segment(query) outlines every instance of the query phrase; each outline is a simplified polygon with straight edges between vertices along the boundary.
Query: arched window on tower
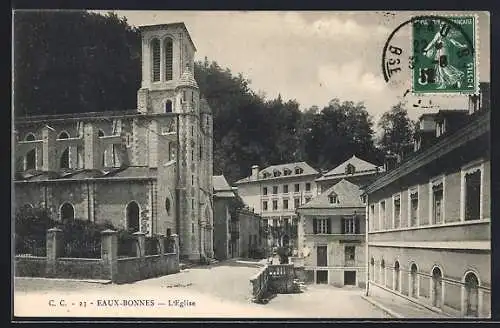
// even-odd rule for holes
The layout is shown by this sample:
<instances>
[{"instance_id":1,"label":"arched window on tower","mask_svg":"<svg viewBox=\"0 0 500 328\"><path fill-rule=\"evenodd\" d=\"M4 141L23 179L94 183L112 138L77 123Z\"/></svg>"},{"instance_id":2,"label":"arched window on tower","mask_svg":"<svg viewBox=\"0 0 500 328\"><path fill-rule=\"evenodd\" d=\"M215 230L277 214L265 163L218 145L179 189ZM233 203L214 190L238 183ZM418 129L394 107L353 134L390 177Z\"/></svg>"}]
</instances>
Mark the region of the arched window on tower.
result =
<instances>
[{"instance_id":1,"label":"arched window on tower","mask_svg":"<svg viewBox=\"0 0 500 328\"><path fill-rule=\"evenodd\" d=\"M74 220L75 216L74 209L73 205L69 203L65 203L61 206L60 211L60 217L62 222L66 222Z\"/></svg>"},{"instance_id":2,"label":"arched window on tower","mask_svg":"<svg viewBox=\"0 0 500 328\"><path fill-rule=\"evenodd\" d=\"M25 138L25 141L34 141L35 139L35 137L33 133L29 133Z\"/></svg>"},{"instance_id":3,"label":"arched window on tower","mask_svg":"<svg viewBox=\"0 0 500 328\"><path fill-rule=\"evenodd\" d=\"M156 82L160 81L160 64L161 60L160 53L160 41L157 39L153 39L151 42L151 47L152 69L152 82Z\"/></svg>"},{"instance_id":4,"label":"arched window on tower","mask_svg":"<svg viewBox=\"0 0 500 328\"><path fill-rule=\"evenodd\" d=\"M69 168L69 147L63 151L63 152L60 159L60 168Z\"/></svg>"},{"instance_id":5,"label":"arched window on tower","mask_svg":"<svg viewBox=\"0 0 500 328\"><path fill-rule=\"evenodd\" d=\"M67 139L69 138L69 134L65 131L64 131L60 133L58 137L58 139Z\"/></svg>"},{"instance_id":6,"label":"arched window on tower","mask_svg":"<svg viewBox=\"0 0 500 328\"><path fill-rule=\"evenodd\" d=\"M29 153L26 154L25 163L25 170L35 169L36 167L36 150L34 149L31 150L27 152Z\"/></svg>"},{"instance_id":7,"label":"arched window on tower","mask_svg":"<svg viewBox=\"0 0 500 328\"><path fill-rule=\"evenodd\" d=\"M173 79L173 42L171 38L166 38L164 42L165 65L165 81L169 81Z\"/></svg>"},{"instance_id":8,"label":"arched window on tower","mask_svg":"<svg viewBox=\"0 0 500 328\"><path fill-rule=\"evenodd\" d=\"M101 161L101 165L104 167L106 167L106 163L107 152L106 148L103 153ZM101 130L98 131L98 136L100 137L104 137L105 135L103 131Z\"/></svg>"},{"instance_id":9,"label":"arched window on tower","mask_svg":"<svg viewBox=\"0 0 500 328\"><path fill-rule=\"evenodd\" d=\"M171 113L173 108L172 107L172 102L171 100L167 100L165 104L165 112L167 113Z\"/></svg>"}]
</instances>

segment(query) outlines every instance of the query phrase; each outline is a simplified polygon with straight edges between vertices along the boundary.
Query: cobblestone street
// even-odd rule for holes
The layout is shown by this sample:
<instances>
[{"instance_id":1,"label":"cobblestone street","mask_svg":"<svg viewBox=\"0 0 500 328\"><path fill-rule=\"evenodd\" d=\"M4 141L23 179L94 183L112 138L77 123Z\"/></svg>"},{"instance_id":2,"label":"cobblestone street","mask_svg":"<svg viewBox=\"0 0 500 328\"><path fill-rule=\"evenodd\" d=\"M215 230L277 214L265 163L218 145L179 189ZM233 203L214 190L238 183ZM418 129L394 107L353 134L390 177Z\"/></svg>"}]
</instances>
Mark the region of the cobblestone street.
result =
<instances>
[{"instance_id":1,"label":"cobblestone street","mask_svg":"<svg viewBox=\"0 0 500 328\"><path fill-rule=\"evenodd\" d=\"M387 317L382 311L361 298L363 290L353 288L337 288L329 286L309 286L303 294L278 294L265 305L251 303L251 290L250 277L259 271L259 268L233 262L216 265L186 269L177 274L121 285L104 284L63 280L16 278L15 284L14 311L16 315L59 316L84 316L109 317L113 316L174 317L265 317L298 318L302 317L317 318L382 318ZM154 300L155 306L103 306L103 300L114 300L118 301L142 299Z\"/></svg>"}]
</instances>

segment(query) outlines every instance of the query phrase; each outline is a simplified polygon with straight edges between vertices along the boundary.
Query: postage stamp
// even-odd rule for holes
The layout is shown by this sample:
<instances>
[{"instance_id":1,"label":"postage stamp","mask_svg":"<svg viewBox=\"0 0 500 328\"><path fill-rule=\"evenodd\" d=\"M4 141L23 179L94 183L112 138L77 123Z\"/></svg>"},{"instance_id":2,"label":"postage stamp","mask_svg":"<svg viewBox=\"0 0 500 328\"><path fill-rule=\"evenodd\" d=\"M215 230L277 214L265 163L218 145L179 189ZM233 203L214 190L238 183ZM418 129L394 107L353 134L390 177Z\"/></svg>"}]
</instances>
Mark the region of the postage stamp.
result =
<instances>
[{"instance_id":1,"label":"postage stamp","mask_svg":"<svg viewBox=\"0 0 500 328\"><path fill-rule=\"evenodd\" d=\"M423 17L412 21L413 58L412 85L414 93L472 93L476 92L477 83L475 47L476 41L476 16L441 17L437 18Z\"/></svg>"}]
</instances>

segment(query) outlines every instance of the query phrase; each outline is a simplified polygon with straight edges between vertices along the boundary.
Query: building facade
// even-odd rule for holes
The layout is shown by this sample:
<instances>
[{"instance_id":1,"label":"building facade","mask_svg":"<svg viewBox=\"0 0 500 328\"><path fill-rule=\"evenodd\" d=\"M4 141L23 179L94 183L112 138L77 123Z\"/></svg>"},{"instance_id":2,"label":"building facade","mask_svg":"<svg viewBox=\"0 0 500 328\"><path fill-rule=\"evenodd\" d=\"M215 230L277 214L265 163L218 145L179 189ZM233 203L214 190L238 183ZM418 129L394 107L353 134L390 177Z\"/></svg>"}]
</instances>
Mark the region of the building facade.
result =
<instances>
[{"instance_id":1,"label":"building facade","mask_svg":"<svg viewBox=\"0 0 500 328\"><path fill-rule=\"evenodd\" d=\"M213 257L213 225L212 186L213 140L212 113L206 102L200 98L199 89L193 74L195 47L184 24L176 23L140 27L142 38L142 80L138 95L137 109L118 112L84 113L71 115L35 116L16 119L13 160L16 170L14 186L15 206L41 206L49 209L53 218L59 220L79 219L100 222L108 221L116 227L152 234L179 234L181 258L198 259L202 256Z\"/></svg>"},{"instance_id":2,"label":"building facade","mask_svg":"<svg viewBox=\"0 0 500 328\"><path fill-rule=\"evenodd\" d=\"M261 216L252 211L247 208L243 208L237 212L238 243L237 253L239 257L248 258L262 258L266 255L264 253L265 241L263 238L263 228Z\"/></svg>"},{"instance_id":3,"label":"building facade","mask_svg":"<svg viewBox=\"0 0 500 328\"><path fill-rule=\"evenodd\" d=\"M213 177L214 198L214 252L216 260L224 260L230 258L232 253L231 250L231 232L230 225L231 221L230 208L230 201L235 198L235 194L233 190L229 185L227 181L223 175Z\"/></svg>"},{"instance_id":4,"label":"building facade","mask_svg":"<svg viewBox=\"0 0 500 328\"><path fill-rule=\"evenodd\" d=\"M491 315L491 248L490 241L491 203L490 125L489 108L476 108L467 114L439 112L435 115L422 117L420 138L425 135L431 140L418 140L416 146L417 152L366 187L367 206L368 280L367 293L382 293L398 298L406 299L454 316L487 317Z\"/></svg>"},{"instance_id":5,"label":"building facade","mask_svg":"<svg viewBox=\"0 0 500 328\"><path fill-rule=\"evenodd\" d=\"M254 209L255 213L262 215L263 226L269 226L273 232L268 234L267 247L282 246L286 246L297 247L297 239L292 237L293 226L297 226L298 218L295 211L301 205L308 202L317 195L317 189L315 181L319 174L316 170L304 162L299 162L270 166L260 171L257 165L252 167L252 175L236 182L239 195L247 206Z\"/></svg>"}]
</instances>

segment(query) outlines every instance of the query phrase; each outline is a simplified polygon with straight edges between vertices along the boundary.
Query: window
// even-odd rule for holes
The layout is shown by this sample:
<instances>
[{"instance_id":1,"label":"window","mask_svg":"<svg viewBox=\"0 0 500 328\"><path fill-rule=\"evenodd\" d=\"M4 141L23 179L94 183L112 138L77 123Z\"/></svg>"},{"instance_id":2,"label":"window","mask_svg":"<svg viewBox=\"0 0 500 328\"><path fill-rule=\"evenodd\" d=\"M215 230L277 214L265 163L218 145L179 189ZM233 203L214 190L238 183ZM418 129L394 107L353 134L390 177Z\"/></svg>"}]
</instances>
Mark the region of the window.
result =
<instances>
[{"instance_id":1,"label":"window","mask_svg":"<svg viewBox=\"0 0 500 328\"><path fill-rule=\"evenodd\" d=\"M355 168L352 164L348 164L346 167L345 172L345 174L354 174L355 172Z\"/></svg>"},{"instance_id":2,"label":"window","mask_svg":"<svg viewBox=\"0 0 500 328\"><path fill-rule=\"evenodd\" d=\"M168 216L169 214L170 216L170 212L171 206L170 199L167 197L165 201L165 208Z\"/></svg>"},{"instance_id":3,"label":"window","mask_svg":"<svg viewBox=\"0 0 500 328\"><path fill-rule=\"evenodd\" d=\"M28 151L25 157L25 170L36 169L36 151L37 150L33 149L29 151Z\"/></svg>"},{"instance_id":4,"label":"window","mask_svg":"<svg viewBox=\"0 0 500 328\"><path fill-rule=\"evenodd\" d=\"M306 191L310 191L311 189L311 184L310 183L306 183L305 187Z\"/></svg>"},{"instance_id":5,"label":"window","mask_svg":"<svg viewBox=\"0 0 500 328\"><path fill-rule=\"evenodd\" d=\"M164 46L165 54L165 80L168 81L173 79L173 43L172 39L168 38L167 37L164 41L165 47Z\"/></svg>"},{"instance_id":6,"label":"window","mask_svg":"<svg viewBox=\"0 0 500 328\"><path fill-rule=\"evenodd\" d=\"M481 187L482 173L480 167L475 167L463 173L463 178L462 180L464 196L463 197L463 205L464 219L465 221L481 219Z\"/></svg>"},{"instance_id":7,"label":"window","mask_svg":"<svg viewBox=\"0 0 500 328\"><path fill-rule=\"evenodd\" d=\"M295 168L295 174L302 174L303 173L303 169L298 167L299 168Z\"/></svg>"},{"instance_id":8,"label":"window","mask_svg":"<svg viewBox=\"0 0 500 328\"><path fill-rule=\"evenodd\" d=\"M355 217L344 217L346 218L342 218L343 235L344 234L360 234L360 229L359 218Z\"/></svg>"},{"instance_id":9,"label":"window","mask_svg":"<svg viewBox=\"0 0 500 328\"><path fill-rule=\"evenodd\" d=\"M355 259L355 246L345 246L345 261L348 262L353 262Z\"/></svg>"},{"instance_id":10,"label":"window","mask_svg":"<svg viewBox=\"0 0 500 328\"><path fill-rule=\"evenodd\" d=\"M157 82L160 81L160 60L161 62L160 55L160 41L157 39L153 39L151 43L152 61L152 78L153 82Z\"/></svg>"},{"instance_id":11,"label":"window","mask_svg":"<svg viewBox=\"0 0 500 328\"><path fill-rule=\"evenodd\" d=\"M298 208L300 205L300 198L294 198L294 208Z\"/></svg>"},{"instance_id":12,"label":"window","mask_svg":"<svg viewBox=\"0 0 500 328\"><path fill-rule=\"evenodd\" d=\"M284 218L284 227L287 228L288 228L289 224L289 219L288 218Z\"/></svg>"},{"instance_id":13,"label":"window","mask_svg":"<svg viewBox=\"0 0 500 328\"><path fill-rule=\"evenodd\" d=\"M273 193L274 195L278 194L278 186L273 186Z\"/></svg>"},{"instance_id":14,"label":"window","mask_svg":"<svg viewBox=\"0 0 500 328\"><path fill-rule=\"evenodd\" d=\"M381 200L379 209L380 213L379 218L381 221L381 222L380 226L386 229L388 228L388 223L386 219L385 206L385 201L382 201Z\"/></svg>"},{"instance_id":15,"label":"window","mask_svg":"<svg viewBox=\"0 0 500 328\"><path fill-rule=\"evenodd\" d=\"M432 185L431 189L432 191L432 209L431 207L432 213L432 223L435 224L439 224L443 223L443 184L441 181L440 183Z\"/></svg>"},{"instance_id":16,"label":"window","mask_svg":"<svg viewBox=\"0 0 500 328\"><path fill-rule=\"evenodd\" d=\"M186 91L183 91L183 95L182 98L183 102L185 102L187 98L187 94Z\"/></svg>"},{"instance_id":17,"label":"window","mask_svg":"<svg viewBox=\"0 0 500 328\"><path fill-rule=\"evenodd\" d=\"M278 201L277 200L273 200L273 210L278 210Z\"/></svg>"},{"instance_id":18,"label":"window","mask_svg":"<svg viewBox=\"0 0 500 328\"><path fill-rule=\"evenodd\" d=\"M273 173L274 177L279 177L281 174L282 173L278 170L274 170Z\"/></svg>"},{"instance_id":19,"label":"window","mask_svg":"<svg viewBox=\"0 0 500 328\"><path fill-rule=\"evenodd\" d=\"M288 209L288 199L284 199L283 202L283 209Z\"/></svg>"},{"instance_id":20,"label":"window","mask_svg":"<svg viewBox=\"0 0 500 328\"><path fill-rule=\"evenodd\" d=\"M65 131L64 131L60 133L58 137L58 139L68 139L70 137L68 133Z\"/></svg>"},{"instance_id":21,"label":"window","mask_svg":"<svg viewBox=\"0 0 500 328\"><path fill-rule=\"evenodd\" d=\"M263 210L266 211L268 210L268 202L267 201L263 201Z\"/></svg>"},{"instance_id":22,"label":"window","mask_svg":"<svg viewBox=\"0 0 500 328\"><path fill-rule=\"evenodd\" d=\"M295 184L294 187L294 192L299 192L300 190L300 185L299 184Z\"/></svg>"},{"instance_id":23,"label":"window","mask_svg":"<svg viewBox=\"0 0 500 328\"><path fill-rule=\"evenodd\" d=\"M195 206L195 202L194 199L191 199L192 210L194 210Z\"/></svg>"},{"instance_id":24,"label":"window","mask_svg":"<svg viewBox=\"0 0 500 328\"><path fill-rule=\"evenodd\" d=\"M60 158L60 168L69 168L69 147L63 151L63 152Z\"/></svg>"},{"instance_id":25,"label":"window","mask_svg":"<svg viewBox=\"0 0 500 328\"><path fill-rule=\"evenodd\" d=\"M305 203L308 203L311 199L311 197L305 197Z\"/></svg>"},{"instance_id":26,"label":"window","mask_svg":"<svg viewBox=\"0 0 500 328\"><path fill-rule=\"evenodd\" d=\"M366 195L361 195L360 198L361 203L366 204Z\"/></svg>"},{"instance_id":27,"label":"window","mask_svg":"<svg viewBox=\"0 0 500 328\"><path fill-rule=\"evenodd\" d=\"M313 233L316 234L330 234L331 232L331 223L329 219L315 219L317 218L313 219Z\"/></svg>"},{"instance_id":28,"label":"window","mask_svg":"<svg viewBox=\"0 0 500 328\"><path fill-rule=\"evenodd\" d=\"M394 228L400 228L401 208L400 196L398 195L393 197L393 212Z\"/></svg>"},{"instance_id":29,"label":"window","mask_svg":"<svg viewBox=\"0 0 500 328\"><path fill-rule=\"evenodd\" d=\"M140 230L139 221L139 212L140 214L139 206L134 200L127 205L126 210L127 228L135 232Z\"/></svg>"},{"instance_id":30,"label":"window","mask_svg":"<svg viewBox=\"0 0 500 328\"><path fill-rule=\"evenodd\" d=\"M71 221L75 219L75 214L73 205L69 203L65 203L61 206L60 211L60 217L62 222L66 222Z\"/></svg>"},{"instance_id":31,"label":"window","mask_svg":"<svg viewBox=\"0 0 500 328\"><path fill-rule=\"evenodd\" d=\"M283 193L287 194L288 192L288 185L283 185Z\"/></svg>"},{"instance_id":32,"label":"window","mask_svg":"<svg viewBox=\"0 0 500 328\"><path fill-rule=\"evenodd\" d=\"M34 141L35 139L35 137L33 133L28 133L25 138L25 141Z\"/></svg>"},{"instance_id":33,"label":"window","mask_svg":"<svg viewBox=\"0 0 500 328\"><path fill-rule=\"evenodd\" d=\"M409 192L410 210L410 215L409 213L410 221L410 227L417 226L418 214L418 207L419 203L418 196L418 191L414 190L416 191L411 191Z\"/></svg>"},{"instance_id":34,"label":"window","mask_svg":"<svg viewBox=\"0 0 500 328\"><path fill-rule=\"evenodd\" d=\"M263 219L263 226L266 227L268 226L268 219Z\"/></svg>"},{"instance_id":35,"label":"window","mask_svg":"<svg viewBox=\"0 0 500 328\"><path fill-rule=\"evenodd\" d=\"M472 272L468 272L464 278L465 292L465 296L464 303L465 312L464 310L466 316L471 316L475 317L479 316L479 281L476 275Z\"/></svg>"},{"instance_id":36,"label":"window","mask_svg":"<svg viewBox=\"0 0 500 328\"><path fill-rule=\"evenodd\" d=\"M172 112L172 102L171 100L167 100L165 103L165 112L168 113Z\"/></svg>"},{"instance_id":37,"label":"window","mask_svg":"<svg viewBox=\"0 0 500 328\"><path fill-rule=\"evenodd\" d=\"M285 168L283 172L285 176L287 176L291 174L291 170L287 168Z\"/></svg>"},{"instance_id":38,"label":"window","mask_svg":"<svg viewBox=\"0 0 500 328\"><path fill-rule=\"evenodd\" d=\"M273 219L273 226L276 227L278 226L278 220L277 219Z\"/></svg>"},{"instance_id":39,"label":"window","mask_svg":"<svg viewBox=\"0 0 500 328\"><path fill-rule=\"evenodd\" d=\"M263 172L263 178L269 178L270 177L270 173L266 172Z\"/></svg>"},{"instance_id":40,"label":"window","mask_svg":"<svg viewBox=\"0 0 500 328\"><path fill-rule=\"evenodd\" d=\"M329 200L330 204L336 204L338 203L338 199L336 194L332 194L329 196Z\"/></svg>"},{"instance_id":41,"label":"window","mask_svg":"<svg viewBox=\"0 0 500 328\"><path fill-rule=\"evenodd\" d=\"M268 193L268 188L267 187L263 187L263 195L267 195Z\"/></svg>"},{"instance_id":42,"label":"window","mask_svg":"<svg viewBox=\"0 0 500 328\"><path fill-rule=\"evenodd\" d=\"M129 148L131 147L132 137L131 139L131 135L132 134L128 133L126 135L126 147Z\"/></svg>"}]
</instances>

